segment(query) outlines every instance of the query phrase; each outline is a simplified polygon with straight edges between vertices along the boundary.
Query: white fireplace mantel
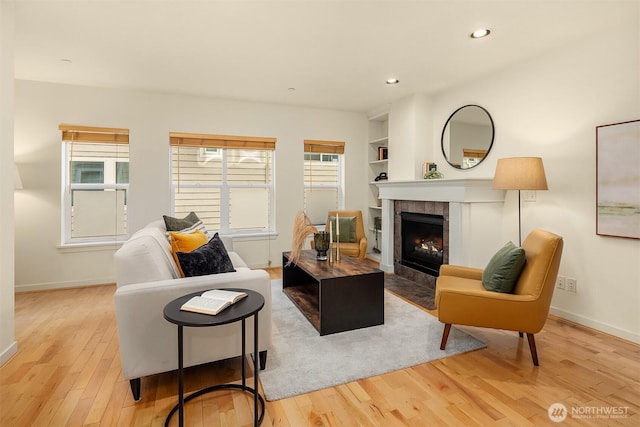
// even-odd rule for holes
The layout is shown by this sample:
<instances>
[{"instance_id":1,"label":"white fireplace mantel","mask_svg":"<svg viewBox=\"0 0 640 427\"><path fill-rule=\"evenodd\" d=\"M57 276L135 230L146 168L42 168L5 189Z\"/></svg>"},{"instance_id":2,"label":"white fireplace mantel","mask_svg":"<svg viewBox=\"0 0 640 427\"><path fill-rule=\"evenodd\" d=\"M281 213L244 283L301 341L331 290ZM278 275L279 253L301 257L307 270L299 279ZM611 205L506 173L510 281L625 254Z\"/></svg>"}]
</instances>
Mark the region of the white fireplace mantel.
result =
<instances>
[{"instance_id":1,"label":"white fireplace mantel","mask_svg":"<svg viewBox=\"0 0 640 427\"><path fill-rule=\"evenodd\" d=\"M474 234L472 229L473 225L472 210L472 204L503 203L505 195L505 190L496 190L492 188L492 179L434 179L430 180L400 181L378 181L379 196L382 200L382 212L381 257L380 268L387 272L394 272L393 248L394 242L394 201L400 200L449 202L449 263L454 264L470 265L470 256L469 252L473 246L470 240Z\"/></svg>"},{"instance_id":2,"label":"white fireplace mantel","mask_svg":"<svg viewBox=\"0 0 640 427\"><path fill-rule=\"evenodd\" d=\"M492 179L440 179L405 181L378 181L379 195L380 199L401 200L435 201L464 203L493 202L504 202L505 190L494 190L492 187Z\"/></svg>"}]
</instances>

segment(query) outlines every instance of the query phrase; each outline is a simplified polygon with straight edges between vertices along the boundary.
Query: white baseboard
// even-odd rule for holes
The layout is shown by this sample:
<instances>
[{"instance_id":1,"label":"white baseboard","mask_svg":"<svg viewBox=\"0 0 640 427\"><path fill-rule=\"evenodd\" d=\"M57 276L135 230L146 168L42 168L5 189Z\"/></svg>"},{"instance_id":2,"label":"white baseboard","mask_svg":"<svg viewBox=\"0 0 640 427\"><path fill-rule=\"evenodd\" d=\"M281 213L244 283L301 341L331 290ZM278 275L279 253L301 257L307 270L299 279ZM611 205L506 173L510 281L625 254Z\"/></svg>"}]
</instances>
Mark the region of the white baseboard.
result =
<instances>
[{"instance_id":1,"label":"white baseboard","mask_svg":"<svg viewBox=\"0 0 640 427\"><path fill-rule=\"evenodd\" d=\"M391 265L380 263L379 269L387 273L393 273L394 271L394 267L395 266Z\"/></svg>"},{"instance_id":2,"label":"white baseboard","mask_svg":"<svg viewBox=\"0 0 640 427\"><path fill-rule=\"evenodd\" d=\"M550 313L554 315L579 324L632 342L640 344L640 334L636 332L626 330L604 323L564 310L553 307L550 308Z\"/></svg>"},{"instance_id":3,"label":"white baseboard","mask_svg":"<svg viewBox=\"0 0 640 427\"><path fill-rule=\"evenodd\" d=\"M18 344L15 340L14 342L0 353L0 366L3 366L11 357L17 353L18 348Z\"/></svg>"},{"instance_id":4,"label":"white baseboard","mask_svg":"<svg viewBox=\"0 0 640 427\"><path fill-rule=\"evenodd\" d=\"M15 293L21 292L49 290L72 288L81 287L102 285L115 283L115 279L111 277L107 278L88 280L71 281L65 282L54 282L19 285L15 284Z\"/></svg>"}]
</instances>

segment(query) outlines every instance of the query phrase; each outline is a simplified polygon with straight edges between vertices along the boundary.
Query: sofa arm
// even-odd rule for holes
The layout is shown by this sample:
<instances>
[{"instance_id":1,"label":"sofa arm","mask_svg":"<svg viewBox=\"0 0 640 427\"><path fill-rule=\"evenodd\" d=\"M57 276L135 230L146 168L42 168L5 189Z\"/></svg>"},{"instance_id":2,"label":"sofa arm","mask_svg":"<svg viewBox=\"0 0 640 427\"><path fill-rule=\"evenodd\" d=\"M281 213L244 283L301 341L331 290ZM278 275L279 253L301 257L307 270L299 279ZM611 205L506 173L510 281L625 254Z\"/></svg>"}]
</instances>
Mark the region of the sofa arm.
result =
<instances>
[{"instance_id":1,"label":"sofa arm","mask_svg":"<svg viewBox=\"0 0 640 427\"><path fill-rule=\"evenodd\" d=\"M265 298L265 304L258 314L259 324L259 346L261 351L269 348L271 344L271 288L269 274L263 270L252 270L240 267L236 272L132 284L118 288L114 295L123 373L125 379L137 378L177 369L176 344L176 327L164 319L163 312L165 305L174 299L189 293L219 288L240 288L258 291ZM237 329L232 324L214 328L186 328L185 333L185 367L239 355L240 353ZM252 322L247 323L247 333L252 334ZM252 349L252 344L248 343L248 350Z\"/></svg>"}]
</instances>

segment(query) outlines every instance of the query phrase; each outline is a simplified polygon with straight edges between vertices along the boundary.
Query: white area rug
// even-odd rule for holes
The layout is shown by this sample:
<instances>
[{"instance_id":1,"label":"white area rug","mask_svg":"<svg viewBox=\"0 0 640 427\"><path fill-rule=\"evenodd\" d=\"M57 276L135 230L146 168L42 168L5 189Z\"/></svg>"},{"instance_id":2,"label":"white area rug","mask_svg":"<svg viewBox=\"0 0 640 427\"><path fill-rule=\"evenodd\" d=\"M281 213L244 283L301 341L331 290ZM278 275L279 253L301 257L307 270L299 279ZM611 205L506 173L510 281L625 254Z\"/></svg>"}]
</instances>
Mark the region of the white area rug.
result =
<instances>
[{"instance_id":1,"label":"white area rug","mask_svg":"<svg viewBox=\"0 0 640 427\"><path fill-rule=\"evenodd\" d=\"M321 336L282 291L282 280L272 280L272 318L273 344L268 353L266 369L259 373L266 399L271 401L293 396L374 376L484 347L484 343L457 329L452 327L445 352L439 349L443 326L436 318L385 291L385 324L336 334Z\"/></svg>"}]
</instances>

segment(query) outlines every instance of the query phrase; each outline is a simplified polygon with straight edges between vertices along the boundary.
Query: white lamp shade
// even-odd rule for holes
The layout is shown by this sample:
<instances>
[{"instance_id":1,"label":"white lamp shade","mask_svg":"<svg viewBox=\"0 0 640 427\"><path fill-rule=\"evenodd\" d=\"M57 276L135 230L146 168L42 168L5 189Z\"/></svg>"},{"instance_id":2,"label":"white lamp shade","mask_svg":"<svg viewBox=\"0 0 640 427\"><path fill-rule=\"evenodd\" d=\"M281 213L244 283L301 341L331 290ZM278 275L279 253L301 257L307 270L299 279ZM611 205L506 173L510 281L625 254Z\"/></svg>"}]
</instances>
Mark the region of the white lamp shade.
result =
<instances>
[{"instance_id":1,"label":"white lamp shade","mask_svg":"<svg viewBox=\"0 0 640 427\"><path fill-rule=\"evenodd\" d=\"M493 184L493 189L512 190L548 190L548 188L543 163L541 157L515 157L499 159L496 168Z\"/></svg>"}]
</instances>

